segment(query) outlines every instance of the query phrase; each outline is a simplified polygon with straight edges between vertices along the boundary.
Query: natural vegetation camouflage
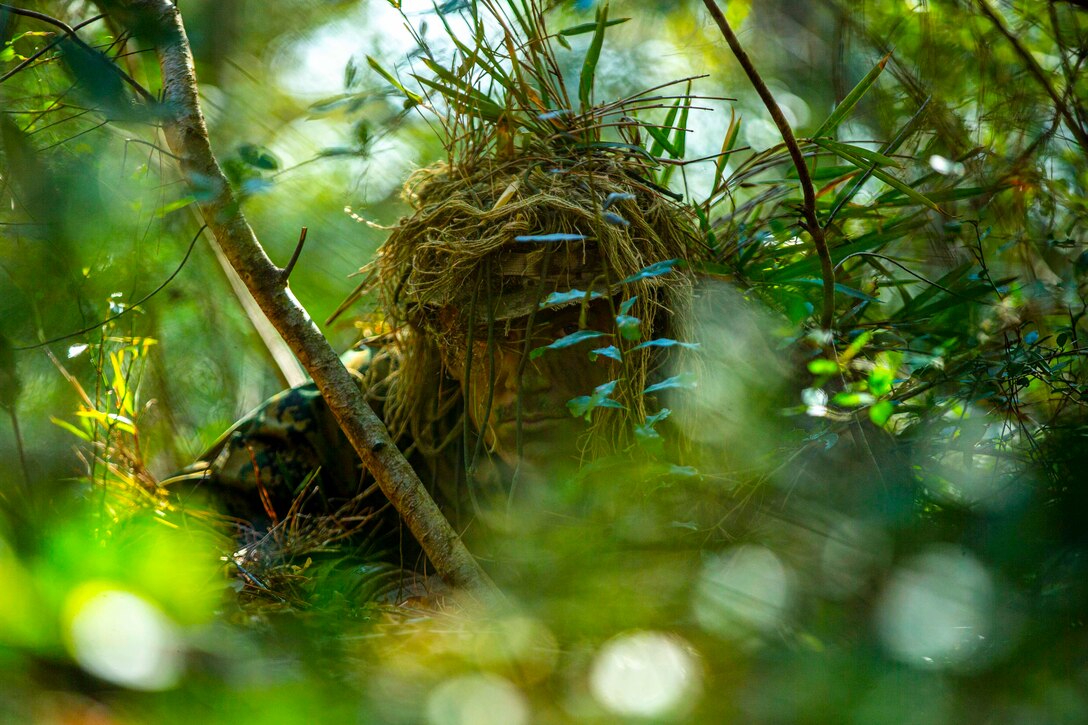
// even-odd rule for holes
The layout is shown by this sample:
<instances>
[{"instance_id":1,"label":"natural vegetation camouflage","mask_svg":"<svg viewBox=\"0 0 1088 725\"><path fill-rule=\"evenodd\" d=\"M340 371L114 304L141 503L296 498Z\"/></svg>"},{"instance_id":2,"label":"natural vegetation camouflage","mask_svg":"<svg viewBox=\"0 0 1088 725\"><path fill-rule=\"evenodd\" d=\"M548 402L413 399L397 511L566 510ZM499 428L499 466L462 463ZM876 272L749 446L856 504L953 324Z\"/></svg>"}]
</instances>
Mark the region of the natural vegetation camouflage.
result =
<instances>
[{"instance_id":1,"label":"natural vegetation camouflage","mask_svg":"<svg viewBox=\"0 0 1088 725\"><path fill-rule=\"evenodd\" d=\"M312 381L281 392L271 397L225 432L198 460L173 479L188 493L204 490L223 506L226 513L253 523L264 523L284 516L300 496L304 496L303 514L331 514L374 484ZM480 462L473 474L473 497L467 492L465 468L460 446L452 446L438 455L421 455L413 441L406 437L396 442L453 522L466 521L482 497L502 495L502 474L491 461ZM368 401L380 418L383 414L384 383L391 365L387 349L363 345L341 357L347 367L362 381L370 381ZM371 510L382 508L386 501L376 491L369 500Z\"/></svg>"}]
</instances>

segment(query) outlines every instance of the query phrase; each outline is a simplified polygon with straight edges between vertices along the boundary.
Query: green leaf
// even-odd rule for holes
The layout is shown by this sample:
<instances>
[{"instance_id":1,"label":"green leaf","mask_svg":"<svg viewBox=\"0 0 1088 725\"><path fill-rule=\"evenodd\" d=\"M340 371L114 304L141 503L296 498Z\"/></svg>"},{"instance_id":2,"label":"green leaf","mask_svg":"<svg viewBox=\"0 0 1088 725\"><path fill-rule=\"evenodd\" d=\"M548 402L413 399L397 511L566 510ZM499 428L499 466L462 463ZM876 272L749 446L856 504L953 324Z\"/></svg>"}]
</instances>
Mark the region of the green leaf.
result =
<instances>
[{"instance_id":1,"label":"green leaf","mask_svg":"<svg viewBox=\"0 0 1088 725\"><path fill-rule=\"evenodd\" d=\"M839 373L839 366L835 361L821 358L810 361L807 366L810 373L818 376L833 375Z\"/></svg>"},{"instance_id":2,"label":"green leaf","mask_svg":"<svg viewBox=\"0 0 1088 725\"><path fill-rule=\"evenodd\" d=\"M622 410L623 406L617 401L613 400L609 397L615 389L619 380L613 380L596 387L593 393L588 396L580 396L568 401L567 406L574 417L582 417L589 421L593 410L597 408L617 408Z\"/></svg>"},{"instance_id":3,"label":"green leaf","mask_svg":"<svg viewBox=\"0 0 1088 725\"><path fill-rule=\"evenodd\" d=\"M651 427L655 426L658 422L667 418L671 415L672 411L668 408L663 408L657 412L657 413L647 416L645 423L646 425Z\"/></svg>"},{"instance_id":4,"label":"green leaf","mask_svg":"<svg viewBox=\"0 0 1088 725\"><path fill-rule=\"evenodd\" d=\"M840 148L832 150L840 156L850 161L859 167L871 173L885 183L906 195L917 203L928 207L942 214L948 214L929 198L883 170L866 163L864 159L859 156L853 155L850 150L858 148L842 144L834 144ZM829 144L825 140L814 141L819 145L830 148ZM872 155L876 152L866 152Z\"/></svg>"},{"instance_id":5,"label":"green leaf","mask_svg":"<svg viewBox=\"0 0 1088 725\"><path fill-rule=\"evenodd\" d=\"M672 259L654 263L644 268L638 272L622 280L620 284L629 284L644 279L660 276L672 272L682 260L676 259Z\"/></svg>"},{"instance_id":6,"label":"green leaf","mask_svg":"<svg viewBox=\"0 0 1088 725\"><path fill-rule=\"evenodd\" d=\"M623 301L618 309L618 314L623 315L627 315L637 301L638 297L635 296Z\"/></svg>"},{"instance_id":7,"label":"green leaf","mask_svg":"<svg viewBox=\"0 0 1088 725\"><path fill-rule=\"evenodd\" d=\"M564 36L569 37L596 31L599 22L591 22L577 25L558 31L559 36ZM630 20L629 16L610 20L605 23L605 27L609 27L621 24Z\"/></svg>"},{"instance_id":8,"label":"green leaf","mask_svg":"<svg viewBox=\"0 0 1088 725\"><path fill-rule=\"evenodd\" d=\"M534 235L521 235L514 238L514 242L523 242L527 243L534 242L551 242L574 241L580 241L587 238L585 235L565 233L552 233L554 234Z\"/></svg>"},{"instance_id":9,"label":"green leaf","mask_svg":"<svg viewBox=\"0 0 1088 725\"><path fill-rule=\"evenodd\" d=\"M696 350L701 348L701 343L684 342L668 338L656 338L642 343L634 347L633 350L654 347L681 347L685 349Z\"/></svg>"},{"instance_id":10,"label":"green leaf","mask_svg":"<svg viewBox=\"0 0 1088 725\"><path fill-rule=\"evenodd\" d=\"M607 357L622 362L622 356L620 350L613 345L607 347L594 349L589 354L589 359L594 362L599 356Z\"/></svg>"},{"instance_id":11,"label":"green leaf","mask_svg":"<svg viewBox=\"0 0 1088 725\"><path fill-rule=\"evenodd\" d=\"M91 436L88 432L77 427L59 418L51 416L50 419L54 424L78 437L82 440L87 441L91 441Z\"/></svg>"},{"instance_id":12,"label":"green leaf","mask_svg":"<svg viewBox=\"0 0 1088 725\"><path fill-rule=\"evenodd\" d=\"M817 129L813 134L813 137L828 136L834 131L872 86L880 75L887 63L891 55L890 51L874 68L869 71Z\"/></svg>"},{"instance_id":13,"label":"green leaf","mask_svg":"<svg viewBox=\"0 0 1088 725\"><path fill-rule=\"evenodd\" d=\"M368 65L412 102L417 105L424 105L424 99L419 95L408 90L390 73L381 66L379 62L372 57L368 55L367 58Z\"/></svg>"},{"instance_id":14,"label":"green leaf","mask_svg":"<svg viewBox=\"0 0 1088 725\"><path fill-rule=\"evenodd\" d=\"M839 392L832 398L832 402L843 407L856 407L872 404L875 400L873 396L867 393L859 392Z\"/></svg>"},{"instance_id":15,"label":"green leaf","mask_svg":"<svg viewBox=\"0 0 1088 725\"><path fill-rule=\"evenodd\" d=\"M885 400L873 405L869 410L869 416L871 421L878 426L884 426L893 412L894 406L892 402Z\"/></svg>"},{"instance_id":16,"label":"green leaf","mask_svg":"<svg viewBox=\"0 0 1088 725\"><path fill-rule=\"evenodd\" d=\"M715 164L714 180L711 189L711 194L716 193L720 186L728 160L728 155L733 149L738 138L741 121L735 114L735 112L731 107L730 112L730 122L724 137L720 155Z\"/></svg>"},{"instance_id":17,"label":"green leaf","mask_svg":"<svg viewBox=\"0 0 1088 725\"><path fill-rule=\"evenodd\" d=\"M691 105L691 96L692 82L688 81L687 86L676 127L675 136L673 145L676 152L676 158L682 158L686 152L686 131L688 123L688 118ZM660 181L661 185L667 187L670 179L672 175L678 167L674 165L665 169L661 176Z\"/></svg>"},{"instance_id":18,"label":"green leaf","mask_svg":"<svg viewBox=\"0 0 1088 725\"><path fill-rule=\"evenodd\" d=\"M643 391L643 395L667 389L693 389L698 385L693 373L685 372L675 376L671 377L658 383L649 386Z\"/></svg>"},{"instance_id":19,"label":"green leaf","mask_svg":"<svg viewBox=\"0 0 1088 725\"><path fill-rule=\"evenodd\" d=\"M606 2L598 8L593 38L587 50L580 77L579 86L579 96L583 113L591 108L592 94L596 68L603 45L605 31L607 24L608 3Z\"/></svg>"},{"instance_id":20,"label":"green leaf","mask_svg":"<svg viewBox=\"0 0 1088 725\"><path fill-rule=\"evenodd\" d=\"M880 153L855 145L842 143L826 139L813 139L813 143L846 158L852 159L859 157L873 164L898 167L898 163L895 159Z\"/></svg>"},{"instance_id":21,"label":"green leaf","mask_svg":"<svg viewBox=\"0 0 1088 725\"><path fill-rule=\"evenodd\" d=\"M669 139L667 130L649 124L640 124L640 127L646 131L654 140L649 152L651 156L659 156L662 150L666 151L671 158L679 158L680 152ZM666 121L666 125L671 124L671 121Z\"/></svg>"},{"instance_id":22,"label":"green leaf","mask_svg":"<svg viewBox=\"0 0 1088 725\"><path fill-rule=\"evenodd\" d=\"M18 376L14 350L6 337L0 334L0 407L11 410L15 405L21 390L21 382Z\"/></svg>"},{"instance_id":23,"label":"green leaf","mask_svg":"<svg viewBox=\"0 0 1088 725\"><path fill-rule=\"evenodd\" d=\"M238 148L239 158L248 165L264 170L274 171L278 169L280 165L278 159L265 147L255 144L244 144Z\"/></svg>"},{"instance_id":24,"label":"green leaf","mask_svg":"<svg viewBox=\"0 0 1088 725\"><path fill-rule=\"evenodd\" d=\"M669 149L671 154L675 157L676 155L671 143L668 139L667 134L659 128L655 128L651 131L649 126L644 126L655 142L651 145L649 152L651 156L658 157L663 150ZM666 115L666 116L661 126L668 127L672 127L675 123L682 99L678 97L673 103Z\"/></svg>"},{"instance_id":25,"label":"green leaf","mask_svg":"<svg viewBox=\"0 0 1088 725\"><path fill-rule=\"evenodd\" d=\"M540 303L539 307L542 308L566 304L571 302L589 299L594 299L602 297L601 293L596 291L588 292L572 288L569 292L554 292L549 295Z\"/></svg>"},{"instance_id":26,"label":"green leaf","mask_svg":"<svg viewBox=\"0 0 1088 725\"><path fill-rule=\"evenodd\" d=\"M543 355L546 350L567 348L588 340L606 336L606 333L589 330L581 330L560 338L545 346L539 347L530 352L530 359L536 359Z\"/></svg>"},{"instance_id":27,"label":"green leaf","mask_svg":"<svg viewBox=\"0 0 1088 725\"><path fill-rule=\"evenodd\" d=\"M622 338L628 340L632 341L640 339L641 335L641 320L633 316L621 314L616 317L616 326Z\"/></svg>"},{"instance_id":28,"label":"green leaf","mask_svg":"<svg viewBox=\"0 0 1088 725\"><path fill-rule=\"evenodd\" d=\"M179 210L192 204L197 200L192 196L185 196L158 208L155 213L156 217L160 219L175 211Z\"/></svg>"}]
</instances>

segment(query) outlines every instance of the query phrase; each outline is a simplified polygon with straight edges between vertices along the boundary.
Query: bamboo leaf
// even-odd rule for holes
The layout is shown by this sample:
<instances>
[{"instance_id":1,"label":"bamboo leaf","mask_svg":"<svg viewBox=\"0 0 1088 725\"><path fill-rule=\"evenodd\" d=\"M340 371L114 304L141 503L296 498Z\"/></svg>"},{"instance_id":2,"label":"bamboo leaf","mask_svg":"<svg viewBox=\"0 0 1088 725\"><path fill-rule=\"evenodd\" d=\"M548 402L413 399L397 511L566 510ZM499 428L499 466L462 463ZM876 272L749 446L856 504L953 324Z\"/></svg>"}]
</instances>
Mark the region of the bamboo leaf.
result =
<instances>
[{"instance_id":1,"label":"bamboo leaf","mask_svg":"<svg viewBox=\"0 0 1088 725\"><path fill-rule=\"evenodd\" d=\"M592 94L596 68L603 45L605 31L607 24L608 3L604 3L598 10L596 25L593 38L587 51L581 72L579 86L579 96L583 113L591 108Z\"/></svg>"},{"instance_id":2,"label":"bamboo leaf","mask_svg":"<svg viewBox=\"0 0 1088 725\"><path fill-rule=\"evenodd\" d=\"M873 164L898 167L898 162L894 159L881 153L858 146L825 139L813 139L813 143L846 158L854 157L861 158ZM867 170L868 166L862 167Z\"/></svg>"},{"instance_id":3,"label":"bamboo leaf","mask_svg":"<svg viewBox=\"0 0 1088 725\"><path fill-rule=\"evenodd\" d=\"M869 166L862 156L852 153L859 148L831 142L836 148L832 149L828 141L820 139L813 142L830 149L843 158L850 161L859 167L867 171L885 183L904 194L916 202L942 214L951 216L925 195L881 169ZM884 156L867 150L867 153L879 157Z\"/></svg>"},{"instance_id":4,"label":"bamboo leaf","mask_svg":"<svg viewBox=\"0 0 1088 725\"><path fill-rule=\"evenodd\" d=\"M735 110L731 108L729 113L731 113L730 122L723 140L720 157L716 160L715 169L714 181L711 187L711 194L716 193L720 186L728 160L728 155L734 147L739 136L740 120L735 114Z\"/></svg>"},{"instance_id":5,"label":"bamboo leaf","mask_svg":"<svg viewBox=\"0 0 1088 725\"><path fill-rule=\"evenodd\" d=\"M577 25L558 31L559 36L564 36L569 37L596 31L598 26L598 22L590 22ZM605 27L609 27L621 24L630 20L629 16L610 20L605 23Z\"/></svg>"},{"instance_id":6,"label":"bamboo leaf","mask_svg":"<svg viewBox=\"0 0 1088 725\"><path fill-rule=\"evenodd\" d=\"M424 99L419 95L406 89L393 75L382 67L379 62L372 57L368 55L367 58L368 65L406 97L413 103L417 105L424 105Z\"/></svg>"},{"instance_id":7,"label":"bamboo leaf","mask_svg":"<svg viewBox=\"0 0 1088 725\"><path fill-rule=\"evenodd\" d=\"M874 68L869 71L866 75L850 92L813 134L813 137L829 136L845 118L872 86L880 75L887 63L891 55L890 51Z\"/></svg>"}]
</instances>

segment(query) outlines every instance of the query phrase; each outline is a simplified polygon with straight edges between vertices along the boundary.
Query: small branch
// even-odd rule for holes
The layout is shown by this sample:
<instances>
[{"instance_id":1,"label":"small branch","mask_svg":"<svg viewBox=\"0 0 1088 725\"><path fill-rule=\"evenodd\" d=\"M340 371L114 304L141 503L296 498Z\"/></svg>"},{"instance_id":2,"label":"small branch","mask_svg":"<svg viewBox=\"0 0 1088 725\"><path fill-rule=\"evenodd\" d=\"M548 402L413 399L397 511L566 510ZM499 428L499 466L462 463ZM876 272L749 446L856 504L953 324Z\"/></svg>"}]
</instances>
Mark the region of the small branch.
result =
<instances>
[{"instance_id":1,"label":"small branch","mask_svg":"<svg viewBox=\"0 0 1088 725\"><path fill-rule=\"evenodd\" d=\"M15 7L0 3L0 10L37 20L50 24L60 29L77 44L87 51L93 54L98 53L79 37L75 28L54 17L34 11ZM147 102L155 103L157 99L123 70L110 62L109 67L123 80L129 85ZM88 23L84 22L77 27L81 27ZM13 72L23 69L22 65ZM97 16L91 20L99 19L102 16Z\"/></svg>"},{"instance_id":2,"label":"small branch","mask_svg":"<svg viewBox=\"0 0 1088 725\"><path fill-rule=\"evenodd\" d=\"M733 31L715 0L704 0L704 4L769 112L783 139L797 171L803 194L802 214L804 219L803 225L812 238L820 262L823 285L823 305L821 317L821 327L830 332L834 319L835 274L827 244L825 232L816 215L816 195L806 161L789 124L773 96Z\"/></svg>"},{"instance_id":3,"label":"small branch","mask_svg":"<svg viewBox=\"0 0 1088 725\"><path fill-rule=\"evenodd\" d=\"M299 258L306 240L308 231L308 227L302 227L296 247L287 265L281 271L282 278L285 284L288 282L291 273Z\"/></svg>"},{"instance_id":4,"label":"small branch","mask_svg":"<svg viewBox=\"0 0 1088 725\"><path fill-rule=\"evenodd\" d=\"M60 37L58 36L20 63L15 68L0 76L0 84L23 70L44 54L57 45L60 41ZM103 19L106 15L97 15L76 25L72 30L77 30L96 21Z\"/></svg>"},{"instance_id":5,"label":"small branch","mask_svg":"<svg viewBox=\"0 0 1088 725\"><path fill-rule=\"evenodd\" d=\"M362 392L311 318L283 282L281 271L268 257L248 223L212 151L199 100L192 55L178 8L169 0L124 0L125 19L132 30L144 31L145 37L157 50L162 76L165 137L171 150L181 158L181 171L188 180L200 179L205 188L211 187L210 199L200 203L200 211L224 253L260 307L311 376L344 433L441 576L450 584L481 595L499 596L498 590L472 557L389 435L383 423L368 405Z\"/></svg>"},{"instance_id":6,"label":"small branch","mask_svg":"<svg viewBox=\"0 0 1088 725\"><path fill-rule=\"evenodd\" d=\"M1070 111L1065 101L1049 81L1047 74L1015 35L1006 26L990 5L987 0L977 0L978 5L983 13L997 29L1009 42L1029 70L1053 101L1058 112L1065 120L1070 130L1073 134L1083 153L1088 154L1088 134Z\"/></svg>"},{"instance_id":7,"label":"small branch","mask_svg":"<svg viewBox=\"0 0 1088 725\"><path fill-rule=\"evenodd\" d=\"M90 332L118 319L142 305L160 292L182 271L190 256L197 241L200 237L207 225L203 225L196 233L189 245L183 259L175 270L162 283L149 293L120 312L110 316L94 324L64 335L58 336L33 345L14 347L14 350L23 351L37 349Z\"/></svg>"}]
</instances>

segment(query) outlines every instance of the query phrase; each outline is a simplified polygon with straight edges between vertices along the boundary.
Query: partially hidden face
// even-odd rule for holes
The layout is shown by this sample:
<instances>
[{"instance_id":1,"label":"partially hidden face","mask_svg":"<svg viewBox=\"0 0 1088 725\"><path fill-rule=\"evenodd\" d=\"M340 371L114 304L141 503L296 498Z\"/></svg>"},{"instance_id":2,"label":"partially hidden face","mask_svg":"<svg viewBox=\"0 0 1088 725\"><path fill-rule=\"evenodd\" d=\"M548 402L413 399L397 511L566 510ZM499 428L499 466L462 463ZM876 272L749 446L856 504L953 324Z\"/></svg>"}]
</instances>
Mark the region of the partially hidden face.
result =
<instances>
[{"instance_id":1,"label":"partially hidden face","mask_svg":"<svg viewBox=\"0 0 1088 725\"><path fill-rule=\"evenodd\" d=\"M530 343L526 343L527 318L494 321L489 335L488 325L478 325L473 328L470 359L467 333L454 334L443 348L443 361L450 374L461 384L469 414L476 429L483 433L486 444L505 462L541 474L575 465L579 458L578 438L586 432L586 422L573 416L566 405L569 400L592 392L595 387L608 381L608 359L589 360L589 352L594 348L607 346L606 338L591 339L566 348L548 350L534 360L529 358L528 352L583 329L610 331L613 326L611 307L606 300L596 300L584 310L579 304L558 310L541 310L534 316ZM457 324L458 311L448 310L443 316L459 329L464 330L466 326ZM520 391L520 457L518 442Z\"/></svg>"}]
</instances>

